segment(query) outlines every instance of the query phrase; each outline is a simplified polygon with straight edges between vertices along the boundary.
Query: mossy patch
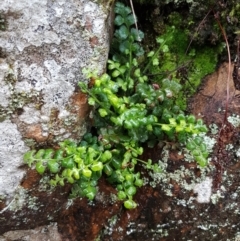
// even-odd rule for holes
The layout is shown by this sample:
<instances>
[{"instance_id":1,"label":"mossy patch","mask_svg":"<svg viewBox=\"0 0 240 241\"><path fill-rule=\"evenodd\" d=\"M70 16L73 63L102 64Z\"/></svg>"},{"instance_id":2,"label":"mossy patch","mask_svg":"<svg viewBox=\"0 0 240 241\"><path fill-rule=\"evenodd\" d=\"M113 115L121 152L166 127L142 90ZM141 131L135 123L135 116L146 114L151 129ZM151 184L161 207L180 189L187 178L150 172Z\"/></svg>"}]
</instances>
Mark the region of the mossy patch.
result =
<instances>
[{"instance_id":1,"label":"mossy patch","mask_svg":"<svg viewBox=\"0 0 240 241\"><path fill-rule=\"evenodd\" d=\"M182 85L183 91L179 95L177 101L178 105L184 110L187 105L187 99L195 93L203 78L214 71L218 60L219 55L223 49L223 44L218 44L214 46L206 45L202 46L196 45L190 45L189 33L187 27L182 24L181 17L179 13L172 13L168 19L170 20L165 27L165 32L161 36L157 37L157 41L160 42L161 50L158 57L160 64L157 66L152 66L151 70L153 82L161 83L163 78L169 78L176 81Z\"/></svg>"}]
</instances>

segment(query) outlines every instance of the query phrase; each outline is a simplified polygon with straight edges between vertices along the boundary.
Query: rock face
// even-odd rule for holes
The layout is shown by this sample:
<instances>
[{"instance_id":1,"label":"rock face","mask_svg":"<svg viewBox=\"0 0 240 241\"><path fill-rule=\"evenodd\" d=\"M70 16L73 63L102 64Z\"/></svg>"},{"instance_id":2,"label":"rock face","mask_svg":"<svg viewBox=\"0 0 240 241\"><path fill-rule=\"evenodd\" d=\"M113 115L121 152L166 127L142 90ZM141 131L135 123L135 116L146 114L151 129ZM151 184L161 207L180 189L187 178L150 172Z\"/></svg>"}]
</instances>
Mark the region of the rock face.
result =
<instances>
[{"instance_id":1,"label":"rock face","mask_svg":"<svg viewBox=\"0 0 240 241\"><path fill-rule=\"evenodd\" d=\"M0 164L0 196L3 197L13 192L23 175L24 171L17 170L21 163L22 154L27 150L29 145L40 143L56 141L71 137L78 138L86 131L84 119L88 111L86 103L86 96L76 91L77 82L86 80L81 70L85 67L103 72L107 58L109 45L108 40L108 20L110 7L107 2L103 4L91 1L70 1L24 0L20 2L3 0L0 7L2 30L0 34L0 115L0 151L1 155Z\"/></svg>"},{"instance_id":2,"label":"rock face","mask_svg":"<svg viewBox=\"0 0 240 241\"><path fill-rule=\"evenodd\" d=\"M80 139L86 130L86 119L89 113L86 96L78 91L77 85L78 81L87 81L82 71L84 67L102 73L105 68L108 54L112 1L66 0L55 1L51 0L24 0L20 1L14 0L2 0L0 7L0 213L2 217L0 221L1 233L13 229L18 229L21 224L14 223L15 212L20 211L22 219L24 215L24 207L28 204L40 201L36 196L29 197L29 191L21 185L21 181L26 173L26 169L22 167L22 156L31 147L51 144L67 138ZM11 212L7 215L10 226L6 222L6 212ZM34 174L38 180L40 178ZM34 208L29 211L34 212Z\"/></svg>"},{"instance_id":3,"label":"rock face","mask_svg":"<svg viewBox=\"0 0 240 241\"><path fill-rule=\"evenodd\" d=\"M28 170L22 164L22 155L32 146L45 146L69 137L79 139L86 129L86 117L89 112L86 96L77 90L76 85L79 80L86 81L81 71L85 67L100 71L104 70L108 52L108 24L110 17L111 1L63 0L31 0L2 0L0 7L0 137L0 241L26 240L37 241L94 241L99 240L130 241L163 240L161 241L206 240L213 241L240 240L239 216L240 212L239 163L240 150L239 135L239 128L229 129L230 136L223 132L223 138L216 143L212 161L206 170L203 179L199 178L201 171L194 163L183 161L184 157L169 142L150 150L146 148L143 159L151 158L155 163L160 160L165 172L149 177L144 169L140 170L145 174L148 184L140 189L134 198L139 205L135 210L122 210L122 203L116 200L116 190L102 178L99 183L99 191L93 203L80 198L72 200L68 199L71 185L54 188L49 187L47 178L43 178L33 170ZM208 78L200 93L196 94L192 102L192 112L204 118L207 123L216 123L221 128L224 112L226 97L226 78L227 68L225 63L219 70ZM239 115L239 100L232 85L230 87L229 114Z\"/></svg>"}]
</instances>

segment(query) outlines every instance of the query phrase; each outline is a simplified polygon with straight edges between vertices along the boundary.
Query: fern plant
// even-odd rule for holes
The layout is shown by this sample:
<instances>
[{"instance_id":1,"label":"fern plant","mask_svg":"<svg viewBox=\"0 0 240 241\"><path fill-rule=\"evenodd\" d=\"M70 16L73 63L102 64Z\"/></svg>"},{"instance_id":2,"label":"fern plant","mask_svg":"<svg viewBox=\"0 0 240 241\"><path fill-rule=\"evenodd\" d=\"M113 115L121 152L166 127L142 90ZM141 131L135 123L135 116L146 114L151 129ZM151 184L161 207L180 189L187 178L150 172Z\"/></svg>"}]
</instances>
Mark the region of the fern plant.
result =
<instances>
[{"instance_id":1,"label":"fern plant","mask_svg":"<svg viewBox=\"0 0 240 241\"><path fill-rule=\"evenodd\" d=\"M90 89L87 83L79 82L80 89L89 96L88 103L94 107L94 126L98 133L96 137L88 132L80 143L67 140L59 144L58 149L42 149L37 151L33 150L25 154L24 162L31 166L35 164L36 170L41 174L50 174L52 185L63 185L67 182L73 184L73 196L81 195L93 201L97 191L97 186L99 178L104 175L110 183L116 187L118 199L123 201L126 209L136 208L137 204L133 199L137 189L144 183L140 173L136 169L136 165L143 165L148 171L161 172L160 168L150 160L142 160L143 144L153 147L156 143L170 139L186 146L192 154L199 165L203 167L207 165L208 152L199 134L207 132L207 128L201 120L197 120L193 115L185 115L176 103L176 98L181 89L181 84L169 79L163 79L159 82L152 81L148 76L150 66L159 64L157 57L159 51L167 51L167 47L162 40L158 40L160 45L157 51L148 53L145 58L145 62L139 61L144 55L140 42L145 35L134 27L134 19L130 8L120 3L116 3L115 11L116 15L115 22L117 27L114 37L111 58L108 62L108 72L99 77L90 71L85 70L85 74L95 81Z\"/></svg>"}]
</instances>

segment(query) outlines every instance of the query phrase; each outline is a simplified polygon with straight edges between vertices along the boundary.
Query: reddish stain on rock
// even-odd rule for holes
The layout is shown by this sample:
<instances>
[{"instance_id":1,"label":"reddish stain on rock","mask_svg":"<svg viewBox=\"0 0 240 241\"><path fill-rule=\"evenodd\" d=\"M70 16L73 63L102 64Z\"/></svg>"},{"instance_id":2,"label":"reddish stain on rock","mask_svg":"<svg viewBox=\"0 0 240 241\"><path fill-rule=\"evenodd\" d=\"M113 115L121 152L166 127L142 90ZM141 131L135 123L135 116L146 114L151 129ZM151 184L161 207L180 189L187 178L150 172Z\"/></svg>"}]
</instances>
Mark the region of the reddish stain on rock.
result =
<instances>
[{"instance_id":1,"label":"reddish stain on rock","mask_svg":"<svg viewBox=\"0 0 240 241\"><path fill-rule=\"evenodd\" d=\"M90 38L90 43L91 47L94 47L99 44L99 41L97 37L95 36Z\"/></svg>"},{"instance_id":2,"label":"reddish stain on rock","mask_svg":"<svg viewBox=\"0 0 240 241\"><path fill-rule=\"evenodd\" d=\"M31 125L24 127L26 128L25 131L24 136L27 138L33 139L37 141L38 142L43 142L47 140L48 138L48 136L43 136L42 133L42 128L40 124L33 124L35 125Z\"/></svg>"},{"instance_id":3,"label":"reddish stain on rock","mask_svg":"<svg viewBox=\"0 0 240 241\"><path fill-rule=\"evenodd\" d=\"M83 93L79 92L73 95L71 99L72 99L72 106L73 104L72 112L76 114L78 114L77 115L79 119L83 119L87 117L85 116L88 116L90 109L88 102L87 95Z\"/></svg>"}]
</instances>

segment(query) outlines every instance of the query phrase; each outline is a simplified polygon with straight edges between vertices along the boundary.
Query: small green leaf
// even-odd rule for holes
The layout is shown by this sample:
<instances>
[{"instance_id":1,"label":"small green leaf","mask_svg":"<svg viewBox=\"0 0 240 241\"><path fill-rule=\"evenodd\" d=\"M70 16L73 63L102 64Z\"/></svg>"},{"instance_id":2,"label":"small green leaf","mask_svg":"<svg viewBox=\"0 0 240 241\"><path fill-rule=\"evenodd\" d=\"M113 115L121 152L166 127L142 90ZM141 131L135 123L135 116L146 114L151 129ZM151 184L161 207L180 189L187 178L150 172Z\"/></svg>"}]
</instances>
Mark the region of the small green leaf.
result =
<instances>
[{"instance_id":1,"label":"small green leaf","mask_svg":"<svg viewBox=\"0 0 240 241\"><path fill-rule=\"evenodd\" d=\"M167 132L171 130L172 128L170 125L166 124L161 124L161 125L163 131L167 131Z\"/></svg>"},{"instance_id":2,"label":"small green leaf","mask_svg":"<svg viewBox=\"0 0 240 241\"><path fill-rule=\"evenodd\" d=\"M111 161L112 166L116 169L116 170L121 168L122 166L122 161L115 158L114 157Z\"/></svg>"},{"instance_id":3,"label":"small green leaf","mask_svg":"<svg viewBox=\"0 0 240 241\"><path fill-rule=\"evenodd\" d=\"M57 149L59 150L56 150L54 155L54 159L59 160L63 159L64 151L61 149Z\"/></svg>"},{"instance_id":4,"label":"small green leaf","mask_svg":"<svg viewBox=\"0 0 240 241\"><path fill-rule=\"evenodd\" d=\"M183 120L185 120L185 118L186 118L184 114L179 114L177 117L177 121L179 122Z\"/></svg>"},{"instance_id":5,"label":"small green leaf","mask_svg":"<svg viewBox=\"0 0 240 241\"><path fill-rule=\"evenodd\" d=\"M134 196L136 194L136 190L137 191L135 186L131 186L125 190L125 191L127 195L128 196Z\"/></svg>"},{"instance_id":6,"label":"small green leaf","mask_svg":"<svg viewBox=\"0 0 240 241\"><path fill-rule=\"evenodd\" d=\"M158 37L156 38L156 42L160 44L164 42L166 40L162 39L164 38Z\"/></svg>"},{"instance_id":7,"label":"small green leaf","mask_svg":"<svg viewBox=\"0 0 240 241\"><path fill-rule=\"evenodd\" d=\"M118 2L116 2L114 10L115 13L125 16L129 14L130 12L131 14L131 9L123 4L124 3Z\"/></svg>"},{"instance_id":8,"label":"small green leaf","mask_svg":"<svg viewBox=\"0 0 240 241\"><path fill-rule=\"evenodd\" d=\"M201 125L200 126L204 125L203 122L203 120L202 119L198 119L197 121L197 125Z\"/></svg>"},{"instance_id":9,"label":"small green leaf","mask_svg":"<svg viewBox=\"0 0 240 241\"><path fill-rule=\"evenodd\" d=\"M201 167L205 167L208 163L207 159L205 158L201 155L202 156L196 156L195 159L197 162Z\"/></svg>"},{"instance_id":10,"label":"small green leaf","mask_svg":"<svg viewBox=\"0 0 240 241\"><path fill-rule=\"evenodd\" d=\"M201 152L197 149L194 149L192 152L192 154L194 157L201 156Z\"/></svg>"},{"instance_id":11,"label":"small green leaf","mask_svg":"<svg viewBox=\"0 0 240 241\"><path fill-rule=\"evenodd\" d=\"M75 165L75 163L73 159L71 158L73 157L67 157L69 158L65 158L61 160L61 163L62 167L67 168L73 168Z\"/></svg>"},{"instance_id":12,"label":"small green leaf","mask_svg":"<svg viewBox=\"0 0 240 241\"><path fill-rule=\"evenodd\" d=\"M191 140L191 141L188 142L186 146L188 150L193 151L196 147L196 146L195 142Z\"/></svg>"},{"instance_id":13,"label":"small green leaf","mask_svg":"<svg viewBox=\"0 0 240 241\"><path fill-rule=\"evenodd\" d=\"M112 158L112 154L111 151L107 150L101 155L100 160L103 162L105 162L111 159Z\"/></svg>"},{"instance_id":14,"label":"small green leaf","mask_svg":"<svg viewBox=\"0 0 240 241\"><path fill-rule=\"evenodd\" d=\"M83 176L88 177L86 178L90 178L92 174L92 171L87 168L83 169L82 172Z\"/></svg>"},{"instance_id":15,"label":"small green leaf","mask_svg":"<svg viewBox=\"0 0 240 241\"><path fill-rule=\"evenodd\" d=\"M42 157L44 159L51 159L53 157L54 151L53 149L46 149Z\"/></svg>"},{"instance_id":16,"label":"small green leaf","mask_svg":"<svg viewBox=\"0 0 240 241\"><path fill-rule=\"evenodd\" d=\"M95 105L95 102L94 98L90 97L88 99L88 104L91 105Z\"/></svg>"},{"instance_id":17,"label":"small green leaf","mask_svg":"<svg viewBox=\"0 0 240 241\"><path fill-rule=\"evenodd\" d=\"M124 191L118 191L118 192L117 196L118 194L118 199L121 200L127 199L125 198L127 197Z\"/></svg>"},{"instance_id":18,"label":"small green leaf","mask_svg":"<svg viewBox=\"0 0 240 241\"><path fill-rule=\"evenodd\" d=\"M175 129L177 131L175 132L180 132L184 130L185 129L184 126L178 125L177 125Z\"/></svg>"},{"instance_id":19,"label":"small green leaf","mask_svg":"<svg viewBox=\"0 0 240 241\"><path fill-rule=\"evenodd\" d=\"M203 141L201 137L198 136L194 138L194 142L199 146Z\"/></svg>"},{"instance_id":20,"label":"small green leaf","mask_svg":"<svg viewBox=\"0 0 240 241\"><path fill-rule=\"evenodd\" d=\"M134 72L134 76L136 77L140 77L141 73L140 74L140 69L138 67Z\"/></svg>"},{"instance_id":21,"label":"small green leaf","mask_svg":"<svg viewBox=\"0 0 240 241\"><path fill-rule=\"evenodd\" d=\"M201 132L208 132L208 127L207 129L206 125L203 125L197 129Z\"/></svg>"},{"instance_id":22,"label":"small green leaf","mask_svg":"<svg viewBox=\"0 0 240 241\"><path fill-rule=\"evenodd\" d=\"M152 170L156 173L162 173L162 169L159 167L157 163L156 163L152 166Z\"/></svg>"},{"instance_id":23,"label":"small green leaf","mask_svg":"<svg viewBox=\"0 0 240 241\"><path fill-rule=\"evenodd\" d=\"M130 173L128 173L125 175L125 179L128 181L131 181L131 183L134 179L134 175Z\"/></svg>"},{"instance_id":24,"label":"small green leaf","mask_svg":"<svg viewBox=\"0 0 240 241\"><path fill-rule=\"evenodd\" d=\"M118 15L117 15L114 21L114 24L118 26L121 26L124 22L124 18L122 16Z\"/></svg>"},{"instance_id":25,"label":"small green leaf","mask_svg":"<svg viewBox=\"0 0 240 241\"><path fill-rule=\"evenodd\" d=\"M126 26L124 25L122 25L117 32L119 35L120 39L124 40L128 37L129 33L129 32Z\"/></svg>"},{"instance_id":26,"label":"small green leaf","mask_svg":"<svg viewBox=\"0 0 240 241\"><path fill-rule=\"evenodd\" d=\"M133 37L135 41L141 41L144 37L144 33L142 31L135 29L137 28L132 28L131 30L131 34Z\"/></svg>"},{"instance_id":27,"label":"small green leaf","mask_svg":"<svg viewBox=\"0 0 240 241\"><path fill-rule=\"evenodd\" d=\"M43 165L42 161L40 161L36 163L36 171L40 174L42 175L45 171L46 170L46 166Z\"/></svg>"},{"instance_id":28,"label":"small green leaf","mask_svg":"<svg viewBox=\"0 0 240 241\"><path fill-rule=\"evenodd\" d=\"M85 190L84 188L84 192L85 196L90 200L93 200L97 192L96 188L92 186L88 186Z\"/></svg>"},{"instance_id":29,"label":"small green leaf","mask_svg":"<svg viewBox=\"0 0 240 241\"><path fill-rule=\"evenodd\" d=\"M45 150L43 149L39 149L41 150L38 150L34 157L36 159L42 159L44 154L45 154Z\"/></svg>"},{"instance_id":30,"label":"small green leaf","mask_svg":"<svg viewBox=\"0 0 240 241\"><path fill-rule=\"evenodd\" d=\"M57 181L53 179L51 179L49 183L51 184L49 185L56 186L57 185Z\"/></svg>"},{"instance_id":31,"label":"small green leaf","mask_svg":"<svg viewBox=\"0 0 240 241\"><path fill-rule=\"evenodd\" d=\"M151 57L156 53L154 51L150 51L147 55L147 57Z\"/></svg>"},{"instance_id":32,"label":"small green leaf","mask_svg":"<svg viewBox=\"0 0 240 241\"><path fill-rule=\"evenodd\" d=\"M152 63L154 67L155 66L158 66L159 65L159 61L158 58L154 58Z\"/></svg>"},{"instance_id":33,"label":"small green leaf","mask_svg":"<svg viewBox=\"0 0 240 241\"><path fill-rule=\"evenodd\" d=\"M135 203L133 200L128 200L124 202L124 207L127 209L133 209L137 207L136 201Z\"/></svg>"},{"instance_id":34,"label":"small green leaf","mask_svg":"<svg viewBox=\"0 0 240 241\"><path fill-rule=\"evenodd\" d=\"M121 43L120 42L119 49L121 53L126 53L127 50L129 53L130 44L128 40L126 40L124 41ZM125 68L126 70L126 67Z\"/></svg>"},{"instance_id":35,"label":"small green leaf","mask_svg":"<svg viewBox=\"0 0 240 241\"><path fill-rule=\"evenodd\" d=\"M196 121L196 119L194 115L189 115L187 118L187 122L190 123L194 124Z\"/></svg>"},{"instance_id":36,"label":"small green leaf","mask_svg":"<svg viewBox=\"0 0 240 241\"><path fill-rule=\"evenodd\" d=\"M55 160L50 160L49 162L48 160L47 166L51 173L55 173L59 172L59 163Z\"/></svg>"},{"instance_id":37,"label":"small green leaf","mask_svg":"<svg viewBox=\"0 0 240 241\"><path fill-rule=\"evenodd\" d=\"M78 169L77 168L73 168L70 172L72 174L74 178L78 180L80 178L80 174Z\"/></svg>"},{"instance_id":38,"label":"small green leaf","mask_svg":"<svg viewBox=\"0 0 240 241\"><path fill-rule=\"evenodd\" d=\"M135 180L134 185L138 187L144 186L143 185L143 180L138 178L138 179Z\"/></svg>"},{"instance_id":39,"label":"small green leaf","mask_svg":"<svg viewBox=\"0 0 240 241\"><path fill-rule=\"evenodd\" d=\"M126 199L127 196L124 191L119 191L117 195L118 195L118 199L121 200L122 200Z\"/></svg>"},{"instance_id":40,"label":"small green leaf","mask_svg":"<svg viewBox=\"0 0 240 241\"><path fill-rule=\"evenodd\" d=\"M162 47L162 51L165 53L169 52L169 47L167 45L163 45Z\"/></svg>"},{"instance_id":41,"label":"small green leaf","mask_svg":"<svg viewBox=\"0 0 240 241\"><path fill-rule=\"evenodd\" d=\"M99 108L98 111L101 117L104 117L108 115L108 112L105 110L107 109Z\"/></svg>"},{"instance_id":42,"label":"small green leaf","mask_svg":"<svg viewBox=\"0 0 240 241\"><path fill-rule=\"evenodd\" d=\"M91 167L92 171L96 172L97 171L101 171L103 169L103 165L102 162L98 162L91 165Z\"/></svg>"},{"instance_id":43,"label":"small green leaf","mask_svg":"<svg viewBox=\"0 0 240 241\"><path fill-rule=\"evenodd\" d=\"M31 150L33 151L29 151L24 154L23 159L23 160L26 165L27 163L30 168L32 164L35 160L35 159L33 155L35 154L35 150Z\"/></svg>"},{"instance_id":44,"label":"small green leaf","mask_svg":"<svg viewBox=\"0 0 240 241\"><path fill-rule=\"evenodd\" d=\"M112 77L116 78L117 77L122 73L118 70L114 70L112 73Z\"/></svg>"},{"instance_id":45,"label":"small green leaf","mask_svg":"<svg viewBox=\"0 0 240 241\"><path fill-rule=\"evenodd\" d=\"M105 164L103 168L104 173L109 176L113 173L113 170L109 164Z\"/></svg>"},{"instance_id":46,"label":"small green leaf","mask_svg":"<svg viewBox=\"0 0 240 241\"><path fill-rule=\"evenodd\" d=\"M69 176L68 175L67 180L70 184L72 184L76 181L72 178L74 177Z\"/></svg>"},{"instance_id":47,"label":"small green leaf","mask_svg":"<svg viewBox=\"0 0 240 241\"><path fill-rule=\"evenodd\" d=\"M125 20L126 24L129 26L135 23L135 19L133 15L134 14L130 14L130 16L129 14Z\"/></svg>"},{"instance_id":48,"label":"small green leaf","mask_svg":"<svg viewBox=\"0 0 240 241\"><path fill-rule=\"evenodd\" d=\"M206 152L207 146L206 148L206 144L202 143L199 145L199 147L201 151L202 152Z\"/></svg>"}]
</instances>

